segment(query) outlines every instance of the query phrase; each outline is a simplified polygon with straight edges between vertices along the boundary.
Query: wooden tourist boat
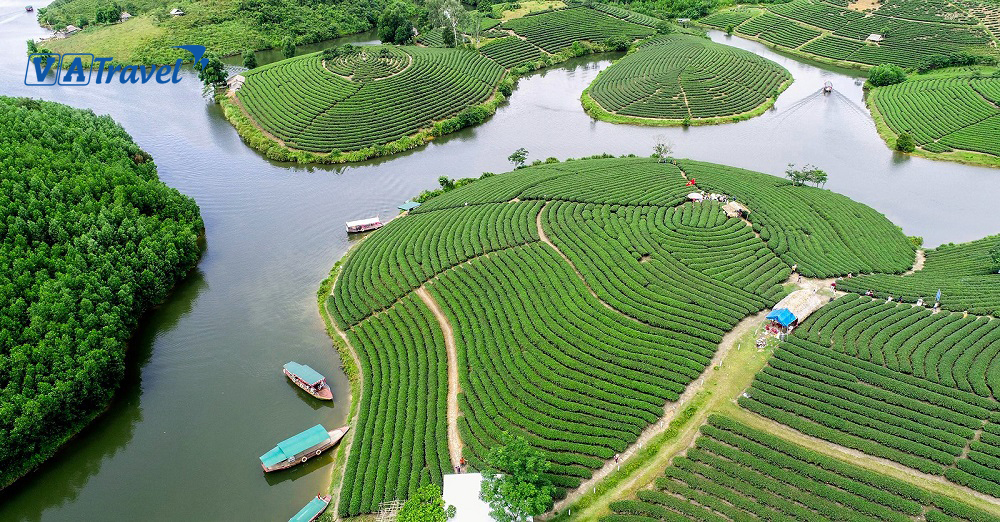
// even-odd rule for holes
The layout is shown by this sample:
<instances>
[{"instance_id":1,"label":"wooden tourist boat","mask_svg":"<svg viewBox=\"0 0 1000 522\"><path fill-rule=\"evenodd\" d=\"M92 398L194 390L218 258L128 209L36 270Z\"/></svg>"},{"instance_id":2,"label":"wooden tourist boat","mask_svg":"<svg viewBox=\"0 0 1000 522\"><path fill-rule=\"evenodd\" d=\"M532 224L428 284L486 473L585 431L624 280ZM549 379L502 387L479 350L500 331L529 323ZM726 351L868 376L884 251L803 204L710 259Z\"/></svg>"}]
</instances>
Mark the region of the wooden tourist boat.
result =
<instances>
[{"instance_id":1,"label":"wooden tourist boat","mask_svg":"<svg viewBox=\"0 0 1000 522\"><path fill-rule=\"evenodd\" d=\"M32 12L34 10L33 7L34 6L29 5L25 7L26 12Z\"/></svg>"},{"instance_id":2,"label":"wooden tourist boat","mask_svg":"<svg viewBox=\"0 0 1000 522\"><path fill-rule=\"evenodd\" d=\"M289 519L289 522L311 522L317 519L327 508L332 498L330 495L323 495L319 494Z\"/></svg>"},{"instance_id":3,"label":"wooden tourist boat","mask_svg":"<svg viewBox=\"0 0 1000 522\"><path fill-rule=\"evenodd\" d=\"M307 365L301 364L293 361L286 363L283 367L283 373L296 385L311 395L322 400L333 400L332 391L326 381L325 377Z\"/></svg>"},{"instance_id":4,"label":"wooden tourist boat","mask_svg":"<svg viewBox=\"0 0 1000 522\"><path fill-rule=\"evenodd\" d=\"M349 431L349 425L328 432L321 424L317 425L281 442L269 451L260 457L263 470L269 472L286 469L305 462L310 458L318 456L335 445Z\"/></svg>"},{"instance_id":5,"label":"wooden tourist boat","mask_svg":"<svg viewBox=\"0 0 1000 522\"><path fill-rule=\"evenodd\" d=\"M380 228L384 225L381 221L379 216L360 220L346 222L346 229L347 233L359 233L374 230Z\"/></svg>"}]
</instances>

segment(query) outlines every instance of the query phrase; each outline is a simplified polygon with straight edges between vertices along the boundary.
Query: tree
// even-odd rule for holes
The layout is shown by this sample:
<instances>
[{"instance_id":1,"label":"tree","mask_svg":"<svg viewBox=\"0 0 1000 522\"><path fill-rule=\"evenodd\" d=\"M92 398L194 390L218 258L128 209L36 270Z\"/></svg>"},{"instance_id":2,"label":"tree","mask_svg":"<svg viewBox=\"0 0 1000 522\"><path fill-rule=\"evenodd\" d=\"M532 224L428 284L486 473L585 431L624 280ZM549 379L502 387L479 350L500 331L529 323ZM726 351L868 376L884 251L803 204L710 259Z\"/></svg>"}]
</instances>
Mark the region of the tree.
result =
<instances>
[{"instance_id":1,"label":"tree","mask_svg":"<svg viewBox=\"0 0 1000 522\"><path fill-rule=\"evenodd\" d=\"M785 177L791 181L796 185L800 186L806 183L815 183L817 187L824 185L828 181L828 176L826 172L809 164L798 170L794 164L788 164L788 168L785 173Z\"/></svg>"},{"instance_id":2,"label":"tree","mask_svg":"<svg viewBox=\"0 0 1000 522\"><path fill-rule=\"evenodd\" d=\"M1000 245L999 245L992 248L988 253L989 258L992 265L992 269L998 273L1000 273Z\"/></svg>"},{"instance_id":3,"label":"tree","mask_svg":"<svg viewBox=\"0 0 1000 522\"><path fill-rule=\"evenodd\" d=\"M427 0L426 5L428 12L429 21L436 27L444 27L446 32L451 31L454 43L460 42L458 27L464 24L468 16L468 12L463 8L459 0Z\"/></svg>"},{"instance_id":4,"label":"tree","mask_svg":"<svg viewBox=\"0 0 1000 522\"><path fill-rule=\"evenodd\" d=\"M528 154L528 150L522 147L513 152L507 159L514 164L515 168L521 168L527 160Z\"/></svg>"},{"instance_id":5,"label":"tree","mask_svg":"<svg viewBox=\"0 0 1000 522\"><path fill-rule=\"evenodd\" d=\"M296 50L296 46L295 41L293 36L290 35L285 37L282 43L282 51L284 58L291 58L295 56Z\"/></svg>"},{"instance_id":6,"label":"tree","mask_svg":"<svg viewBox=\"0 0 1000 522\"><path fill-rule=\"evenodd\" d=\"M455 37L454 32L445 27L442 32L442 38L444 43L446 47L455 47Z\"/></svg>"},{"instance_id":7,"label":"tree","mask_svg":"<svg viewBox=\"0 0 1000 522\"><path fill-rule=\"evenodd\" d=\"M454 188L454 181L450 179L446 176L440 176L438 179L440 186L444 189L448 190Z\"/></svg>"},{"instance_id":8,"label":"tree","mask_svg":"<svg viewBox=\"0 0 1000 522\"><path fill-rule=\"evenodd\" d=\"M253 50L248 49L243 52L243 65L248 69L252 69L256 68L258 64L257 61L256 56Z\"/></svg>"},{"instance_id":9,"label":"tree","mask_svg":"<svg viewBox=\"0 0 1000 522\"><path fill-rule=\"evenodd\" d=\"M870 70L868 81L871 85L877 87L895 84L903 82L906 78L906 72L900 67L893 64L882 64L874 67Z\"/></svg>"},{"instance_id":10,"label":"tree","mask_svg":"<svg viewBox=\"0 0 1000 522\"><path fill-rule=\"evenodd\" d=\"M398 513L396 518L397 522L443 522L455 516L456 509L453 505L445 507L440 488L434 484L426 484L418 489L404 504Z\"/></svg>"},{"instance_id":11,"label":"tree","mask_svg":"<svg viewBox=\"0 0 1000 522\"><path fill-rule=\"evenodd\" d=\"M207 88L218 88L226 83L228 78L228 74L222 61L216 55L205 55L209 62L203 68L200 62L194 64L195 68L199 70L199 78Z\"/></svg>"},{"instance_id":12,"label":"tree","mask_svg":"<svg viewBox=\"0 0 1000 522\"><path fill-rule=\"evenodd\" d=\"M735 25L731 23L726 25L725 30L726 34L731 36L733 33L735 29Z\"/></svg>"},{"instance_id":13,"label":"tree","mask_svg":"<svg viewBox=\"0 0 1000 522\"><path fill-rule=\"evenodd\" d=\"M665 21L661 21L656 24L656 32L659 34L669 34L673 33L674 29L672 25Z\"/></svg>"},{"instance_id":14,"label":"tree","mask_svg":"<svg viewBox=\"0 0 1000 522\"><path fill-rule=\"evenodd\" d=\"M402 44L410 43L413 38L413 24L411 20L412 14L409 7L405 3L397 1L384 10L378 20L377 27L378 38L385 43Z\"/></svg>"},{"instance_id":15,"label":"tree","mask_svg":"<svg viewBox=\"0 0 1000 522\"><path fill-rule=\"evenodd\" d=\"M914 139L909 133L903 133L898 136L896 141L895 148L898 151L906 153L910 153L914 152L916 148L916 144Z\"/></svg>"},{"instance_id":16,"label":"tree","mask_svg":"<svg viewBox=\"0 0 1000 522\"><path fill-rule=\"evenodd\" d=\"M529 517L538 515L550 508L555 489L544 474L549 470L550 464L537 449L530 447L522 436L512 436L505 431L501 436L502 445L491 449L486 457L487 468L484 472L480 498L491 506L491 516L498 522L525 522Z\"/></svg>"},{"instance_id":17,"label":"tree","mask_svg":"<svg viewBox=\"0 0 1000 522\"><path fill-rule=\"evenodd\" d=\"M665 163L673 152L673 146L662 136L657 136L655 145L654 146L654 150L653 157L658 159L660 163Z\"/></svg>"}]
</instances>

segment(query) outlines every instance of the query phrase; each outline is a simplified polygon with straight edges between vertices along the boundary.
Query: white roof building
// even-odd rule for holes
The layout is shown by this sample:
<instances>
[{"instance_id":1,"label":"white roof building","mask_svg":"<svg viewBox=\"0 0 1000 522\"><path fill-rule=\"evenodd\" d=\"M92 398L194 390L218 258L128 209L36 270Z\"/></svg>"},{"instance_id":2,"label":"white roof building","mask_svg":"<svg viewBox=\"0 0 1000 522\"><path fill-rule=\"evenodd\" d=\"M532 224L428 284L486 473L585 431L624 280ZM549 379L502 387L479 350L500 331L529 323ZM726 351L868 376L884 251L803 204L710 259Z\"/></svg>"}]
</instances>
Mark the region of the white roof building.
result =
<instances>
[{"instance_id":1,"label":"white roof building","mask_svg":"<svg viewBox=\"0 0 1000 522\"><path fill-rule=\"evenodd\" d=\"M185 15L185 12L178 8L173 8L175 9L171 10L169 14L173 16L181 16Z\"/></svg>"},{"instance_id":2,"label":"white roof building","mask_svg":"<svg viewBox=\"0 0 1000 522\"><path fill-rule=\"evenodd\" d=\"M120 21L124 22L132 17L132 15L126 11L127 12L122 12L120 15Z\"/></svg>"},{"instance_id":3,"label":"white roof building","mask_svg":"<svg viewBox=\"0 0 1000 522\"><path fill-rule=\"evenodd\" d=\"M481 473L463 473L461 474L447 474L443 476L443 499L446 505L455 506L457 515L448 522L486 522L494 520L490 515L490 507L486 502L480 499L481 485L483 478Z\"/></svg>"},{"instance_id":4,"label":"white roof building","mask_svg":"<svg viewBox=\"0 0 1000 522\"><path fill-rule=\"evenodd\" d=\"M879 34L875 34L873 33L868 36L866 40L872 42L882 42L884 39L883 35Z\"/></svg>"}]
</instances>

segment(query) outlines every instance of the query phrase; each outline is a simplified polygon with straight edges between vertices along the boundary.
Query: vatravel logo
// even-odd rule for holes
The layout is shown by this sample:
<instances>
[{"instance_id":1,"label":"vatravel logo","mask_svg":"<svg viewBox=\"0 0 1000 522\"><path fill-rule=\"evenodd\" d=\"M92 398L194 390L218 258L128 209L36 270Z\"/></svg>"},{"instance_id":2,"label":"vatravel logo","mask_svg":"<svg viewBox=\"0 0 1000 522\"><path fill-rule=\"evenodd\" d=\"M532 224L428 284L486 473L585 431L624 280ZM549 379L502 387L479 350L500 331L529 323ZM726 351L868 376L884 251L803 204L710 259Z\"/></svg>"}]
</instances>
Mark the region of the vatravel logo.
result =
<instances>
[{"instance_id":1,"label":"vatravel logo","mask_svg":"<svg viewBox=\"0 0 1000 522\"><path fill-rule=\"evenodd\" d=\"M123 84L147 83L151 80L163 84L181 82L179 74L183 59L178 59L174 65L142 66L131 65L127 66L112 65L112 57L96 57L92 54L76 53L59 54L55 53L37 53L29 55L24 84L31 86L75 85L89 85L93 77L95 84L112 83L117 74L118 81ZM203 45L181 45L173 47L186 50L194 56L193 63L199 63L203 66L207 65L208 59L203 57L206 49ZM89 59L88 65L84 65L85 59Z\"/></svg>"}]
</instances>

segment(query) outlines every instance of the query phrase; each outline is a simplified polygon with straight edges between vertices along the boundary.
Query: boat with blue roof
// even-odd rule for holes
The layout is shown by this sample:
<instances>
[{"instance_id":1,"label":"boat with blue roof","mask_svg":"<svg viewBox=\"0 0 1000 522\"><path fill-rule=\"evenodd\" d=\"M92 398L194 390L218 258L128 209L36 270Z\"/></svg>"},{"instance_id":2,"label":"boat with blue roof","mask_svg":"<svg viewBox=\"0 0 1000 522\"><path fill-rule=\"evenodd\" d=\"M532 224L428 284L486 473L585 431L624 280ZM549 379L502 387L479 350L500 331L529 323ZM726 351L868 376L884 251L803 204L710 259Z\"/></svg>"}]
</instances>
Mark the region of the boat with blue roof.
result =
<instances>
[{"instance_id":1,"label":"boat with blue roof","mask_svg":"<svg viewBox=\"0 0 1000 522\"><path fill-rule=\"evenodd\" d=\"M323 375L314 370L309 366L292 361L287 363L283 367L283 372L293 383L314 397L323 400L332 400L333 396L332 391Z\"/></svg>"},{"instance_id":2,"label":"boat with blue roof","mask_svg":"<svg viewBox=\"0 0 1000 522\"><path fill-rule=\"evenodd\" d=\"M327 508L332 498L330 495L325 495L319 494L288 520L291 522L311 522L317 519Z\"/></svg>"},{"instance_id":3,"label":"boat with blue roof","mask_svg":"<svg viewBox=\"0 0 1000 522\"><path fill-rule=\"evenodd\" d=\"M285 469L304 463L310 458L318 456L335 445L342 439L349 429L349 425L337 429L328 431L321 424L317 425L279 443L269 451L260 457L263 470L269 472Z\"/></svg>"}]
</instances>

